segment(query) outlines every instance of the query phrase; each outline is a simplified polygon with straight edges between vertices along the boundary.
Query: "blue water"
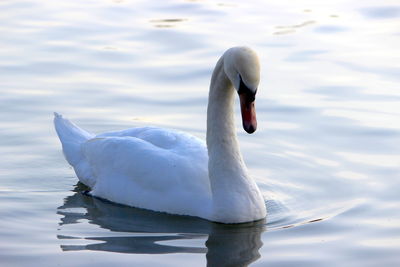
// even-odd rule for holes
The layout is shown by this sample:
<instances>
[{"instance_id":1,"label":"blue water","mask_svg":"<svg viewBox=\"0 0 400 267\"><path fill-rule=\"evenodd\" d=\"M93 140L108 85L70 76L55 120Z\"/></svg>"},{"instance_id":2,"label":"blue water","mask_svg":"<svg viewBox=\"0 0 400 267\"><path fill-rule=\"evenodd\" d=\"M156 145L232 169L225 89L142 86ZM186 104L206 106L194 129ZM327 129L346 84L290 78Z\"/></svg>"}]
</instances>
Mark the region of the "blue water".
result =
<instances>
[{"instance_id":1,"label":"blue water","mask_svg":"<svg viewBox=\"0 0 400 267\"><path fill-rule=\"evenodd\" d=\"M185 266L246 266L396 266L400 264L400 55L400 5L392 1L280 1L276 3L261 1L138 1L36 1L2 0L0 4L0 187L0 265L5 266ZM179 129L205 139L206 106L210 76L215 63L224 50L234 45L249 45L259 53L262 67L261 80L257 97L258 131L252 135L245 134L237 117L240 144L248 168L264 194L269 214L264 222L232 226L212 223L200 219L162 214L118 205L83 195L84 188L64 159L52 123L53 112L58 111L89 131L97 133L137 126L152 125Z\"/></svg>"}]
</instances>

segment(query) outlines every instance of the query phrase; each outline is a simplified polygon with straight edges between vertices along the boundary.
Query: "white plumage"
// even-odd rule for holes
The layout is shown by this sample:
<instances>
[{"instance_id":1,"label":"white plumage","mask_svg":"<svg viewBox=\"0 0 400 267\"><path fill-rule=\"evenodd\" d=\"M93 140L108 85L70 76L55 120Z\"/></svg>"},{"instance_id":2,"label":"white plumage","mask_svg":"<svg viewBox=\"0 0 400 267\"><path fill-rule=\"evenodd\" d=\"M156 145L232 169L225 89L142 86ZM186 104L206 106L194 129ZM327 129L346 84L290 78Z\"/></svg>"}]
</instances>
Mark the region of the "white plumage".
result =
<instances>
[{"instance_id":1,"label":"white plumage","mask_svg":"<svg viewBox=\"0 0 400 267\"><path fill-rule=\"evenodd\" d=\"M244 47L237 47L227 50L216 65L211 82L207 122L207 143L193 136L182 132L154 127L135 128L96 135L88 133L56 113L54 121L55 127L62 144L65 157L73 167L80 181L92 189L91 194L114 202L136 207L175 214L195 216L224 223L239 223L263 219L266 214L265 202L255 182L249 177L238 146L234 125L233 110L234 85L239 93L242 106L243 125L246 131L253 132L256 126L254 104L254 98L259 79L259 69L257 57L253 51ZM247 96L253 95L252 99Z\"/></svg>"}]
</instances>

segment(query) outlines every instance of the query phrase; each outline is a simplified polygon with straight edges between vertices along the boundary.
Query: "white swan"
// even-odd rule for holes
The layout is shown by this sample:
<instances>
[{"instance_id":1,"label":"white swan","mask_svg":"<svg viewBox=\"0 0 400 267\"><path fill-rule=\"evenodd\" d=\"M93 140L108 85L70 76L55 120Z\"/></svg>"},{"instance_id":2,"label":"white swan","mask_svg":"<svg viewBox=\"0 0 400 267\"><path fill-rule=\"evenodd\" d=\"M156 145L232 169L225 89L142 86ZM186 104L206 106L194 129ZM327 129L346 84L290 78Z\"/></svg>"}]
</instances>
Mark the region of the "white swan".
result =
<instances>
[{"instance_id":1,"label":"white swan","mask_svg":"<svg viewBox=\"0 0 400 267\"><path fill-rule=\"evenodd\" d=\"M254 51L246 47L234 47L226 51L216 64L211 81L207 114L207 146L202 140L182 132L152 127L137 128L95 135L86 132L55 112L54 125L62 144L64 154L67 160L73 167L80 181L91 188L91 195L135 207L174 214L195 216L222 223L240 223L258 220L266 217L266 206L261 193L254 180L250 178L240 152L234 125L233 107L236 88L240 98L243 127L249 134L256 130L256 119L254 101L259 79L259 61Z\"/></svg>"}]
</instances>

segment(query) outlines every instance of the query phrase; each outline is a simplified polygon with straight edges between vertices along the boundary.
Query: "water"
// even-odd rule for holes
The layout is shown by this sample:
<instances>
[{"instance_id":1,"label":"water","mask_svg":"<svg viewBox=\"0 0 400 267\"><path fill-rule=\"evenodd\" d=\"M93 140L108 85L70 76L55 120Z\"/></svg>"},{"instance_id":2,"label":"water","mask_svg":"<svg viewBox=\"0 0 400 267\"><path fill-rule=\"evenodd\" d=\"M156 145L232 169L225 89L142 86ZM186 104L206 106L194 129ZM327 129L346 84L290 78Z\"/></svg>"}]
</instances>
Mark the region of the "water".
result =
<instances>
[{"instance_id":1,"label":"water","mask_svg":"<svg viewBox=\"0 0 400 267\"><path fill-rule=\"evenodd\" d=\"M0 2L0 107L0 265L5 266L108 266L112 264L138 266L220 266L224 264L262 266L397 266L400 262L400 77L399 30L400 7L396 1L280 1L276 3L261 1L123 1L4 1ZM52 126L52 111L60 112L84 128L96 133L136 126L153 125L183 130L205 139L207 90L212 69L224 49L235 45L249 45L259 53L262 64L262 77L257 100L259 130L253 135L244 134L238 117L238 132L245 161L265 196L269 213L265 222L236 226L226 226L188 217L173 216L126 207L88 197L80 193L84 189L62 156L60 145Z\"/></svg>"}]
</instances>

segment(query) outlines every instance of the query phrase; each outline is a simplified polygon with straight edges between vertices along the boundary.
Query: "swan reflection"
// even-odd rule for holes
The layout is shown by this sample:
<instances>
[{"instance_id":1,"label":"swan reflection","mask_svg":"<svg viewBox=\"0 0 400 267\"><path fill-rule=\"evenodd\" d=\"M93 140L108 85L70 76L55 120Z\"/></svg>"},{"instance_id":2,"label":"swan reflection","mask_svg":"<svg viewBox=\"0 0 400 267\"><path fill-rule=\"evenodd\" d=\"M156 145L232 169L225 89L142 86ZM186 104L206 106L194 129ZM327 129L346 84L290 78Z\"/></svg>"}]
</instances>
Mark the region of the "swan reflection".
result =
<instances>
[{"instance_id":1,"label":"swan reflection","mask_svg":"<svg viewBox=\"0 0 400 267\"><path fill-rule=\"evenodd\" d=\"M60 248L64 251L74 251L81 250L104 251L122 253L145 254L188 253L206 253L208 266L246 266L260 257L258 250L262 247L261 234L265 229L265 221L235 225L227 225L215 223L193 217L172 215L144 210L120 205L88 196L82 193L87 188L79 182L74 189L74 194L66 198L63 205L59 207L57 213L62 215L59 231L64 233L57 236L63 243ZM71 228L75 224L81 223L84 219L90 223L108 231L91 232L86 235L83 229L81 233L72 233ZM190 240L206 240L205 246L198 247L186 245L195 243Z\"/></svg>"}]
</instances>

